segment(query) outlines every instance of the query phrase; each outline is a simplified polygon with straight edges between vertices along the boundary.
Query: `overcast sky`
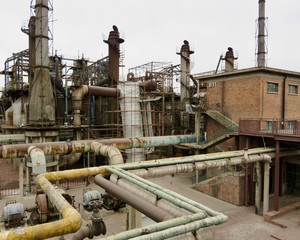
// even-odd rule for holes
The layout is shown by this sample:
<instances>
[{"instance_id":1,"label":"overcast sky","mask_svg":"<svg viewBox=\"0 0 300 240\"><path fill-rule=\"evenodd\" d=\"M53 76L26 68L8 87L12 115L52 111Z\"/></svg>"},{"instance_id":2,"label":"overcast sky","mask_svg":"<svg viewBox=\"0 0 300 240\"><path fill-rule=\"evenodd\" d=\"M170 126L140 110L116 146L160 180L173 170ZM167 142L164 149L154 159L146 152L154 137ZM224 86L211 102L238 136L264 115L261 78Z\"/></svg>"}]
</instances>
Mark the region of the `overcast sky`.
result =
<instances>
[{"instance_id":1,"label":"overcast sky","mask_svg":"<svg viewBox=\"0 0 300 240\"><path fill-rule=\"evenodd\" d=\"M218 0L214 1L194 0L179 1L155 0L148 1L142 0L53 0L53 32L54 40L53 49L65 57L77 58L83 55L90 60L95 60L107 56L107 46L103 41L103 35L107 36L112 29L112 25L117 25L121 34L126 41L121 45L125 53L125 65L124 72L127 73L127 69L153 61L179 63L181 59L176 54L185 39L189 41L190 45L195 52L192 57L193 65L192 73L199 73L215 69L220 55L225 53L228 47L232 47L238 54L238 63L239 69L255 66L255 51L256 45L255 34L258 15L258 0ZM300 0L266 0L266 15L268 19L268 56L267 65L271 67L295 71L300 71L299 59L300 53ZM31 12L30 8L31 0L9 0L1 2L0 14L1 30L1 42L0 57L1 71L4 67L4 62L11 54L28 48L28 40L26 35L20 31L21 26L27 23Z\"/></svg>"}]
</instances>

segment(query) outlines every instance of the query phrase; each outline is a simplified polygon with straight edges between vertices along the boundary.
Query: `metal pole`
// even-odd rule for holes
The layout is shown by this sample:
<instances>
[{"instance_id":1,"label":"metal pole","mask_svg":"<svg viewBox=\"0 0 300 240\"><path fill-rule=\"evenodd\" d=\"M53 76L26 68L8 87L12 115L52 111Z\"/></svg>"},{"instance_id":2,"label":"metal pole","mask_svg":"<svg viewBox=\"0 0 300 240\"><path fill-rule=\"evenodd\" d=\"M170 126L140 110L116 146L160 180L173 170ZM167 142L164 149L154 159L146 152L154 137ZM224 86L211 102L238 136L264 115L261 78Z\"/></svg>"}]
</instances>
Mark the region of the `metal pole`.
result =
<instances>
[{"instance_id":1,"label":"metal pole","mask_svg":"<svg viewBox=\"0 0 300 240\"><path fill-rule=\"evenodd\" d=\"M274 210L277 211L278 211L279 207L279 197L280 179L280 145L279 141L276 141L275 148L275 180L274 199Z\"/></svg>"},{"instance_id":2,"label":"metal pole","mask_svg":"<svg viewBox=\"0 0 300 240\"><path fill-rule=\"evenodd\" d=\"M269 161L265 161L264 166L264 186L263 203L263 214L267 213L269 209L269 185L270 169L270 163Z\"/></svg>"},{"instance_id":3,"label":"metal pole","mask_svg":"<svg viewBox=\"0 0 300 240\"><path fill-rule=\"evenodd\" d=\"M256 214L260 215L260 210L261 194L262 181L261 174L261 169L260 162L256 162L256 185L255 190L256 192L255 196L255 200Z\"/></svg>"}]
</instances>

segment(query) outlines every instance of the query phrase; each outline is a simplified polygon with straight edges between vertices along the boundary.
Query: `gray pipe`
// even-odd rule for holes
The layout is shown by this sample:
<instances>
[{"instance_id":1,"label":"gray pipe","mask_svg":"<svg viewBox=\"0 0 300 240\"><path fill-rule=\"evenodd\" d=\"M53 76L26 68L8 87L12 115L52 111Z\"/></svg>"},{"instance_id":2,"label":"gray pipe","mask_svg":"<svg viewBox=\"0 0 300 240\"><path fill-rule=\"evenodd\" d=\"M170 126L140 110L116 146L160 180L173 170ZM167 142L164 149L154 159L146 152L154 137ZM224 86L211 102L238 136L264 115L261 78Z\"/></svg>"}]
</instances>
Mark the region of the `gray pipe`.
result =
<instances>
[{"instance_id":1,"label":"gray pipe","mask_svg":"<svg viewBox=\"0 0 300 240\"><path fill-rule=\"evenodd\" d=\"M179 217L190 214L189 213L189 212L181 208L177 207L173 204L169 202L164 199L157 198L157 196L147 191L146 190L136 186L133 184L121 178L114 174L113 173L110 177L110 181L119 186L123 189L131 193L136 196L140 197L146 201L166 211L175 217ZM203 216L206 217L206 215Z\"/></svg>"},{"instance_id":2,"label":"gray pipe","mask_svg":"<svg viewBox=\"0 0 300 240\"><path fill-rule=\"evenodd\" d=\"M95 208L97 209L93 209L93 212L91 217L92 223L89 223L84 226L81 227L77 232L73 234L72 239L73 240L82 240L88 237L90 239L91 239L95 236L98 236L102 234L105 235L106 233L106 227L100 214L99 209L100 208Z\"/></svg>"},{"instance_id":3,"label":"gray pipe","mask_svg":"<svg viewBox=\"0 0 300 240\"><path fill-rule=\"evenodd\" d=\"M118 169L111 167L107 167L107 170L118 175L118 176L123 178L148 191L162 198L167 200L177 206L187 210L188 211L194 213L199 212L199 209L203 210L201 211L207 213L211 216L216 216L221 214L201 204L195 202L189 199L169 190L165 189L162 187L149 181L139 177L122 169Z\"/></svg>"},{"instance_id":4,"label":"gray pipe","mask_svg":"<svg viewBox=\"0 0 300 240\"><path fill-rule=\"evenodd\" d=\"M170 214L163 210L137 196L132 194L118 186L107 180L101 175L97 175L94 180L95 183L99 186L103 188L108 192L111 194L120 198L131 206L143 213L155 221L159 222L174 218Z\"/></svg>"}]
</instances>

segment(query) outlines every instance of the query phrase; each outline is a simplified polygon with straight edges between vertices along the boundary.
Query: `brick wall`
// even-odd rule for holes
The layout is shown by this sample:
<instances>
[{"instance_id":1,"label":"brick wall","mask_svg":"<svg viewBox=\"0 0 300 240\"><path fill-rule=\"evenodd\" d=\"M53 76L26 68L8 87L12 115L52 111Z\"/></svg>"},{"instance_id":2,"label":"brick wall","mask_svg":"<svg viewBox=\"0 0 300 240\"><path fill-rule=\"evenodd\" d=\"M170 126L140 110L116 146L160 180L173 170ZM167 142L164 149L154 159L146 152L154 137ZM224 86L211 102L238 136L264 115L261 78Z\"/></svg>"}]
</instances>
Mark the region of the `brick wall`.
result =
<instances>
[{"instance_id":1,"label":"brick wall","mask_svg":"<svg viewBox=\"0 0 300 240\"><path fill-rule=\"evenodd\" d=\"M234 175L231 173L226 173L199 183L193 188L196 190L217 198L235 205L240 206L244 204L244 175Z\"/></svg>"}]
</instances>

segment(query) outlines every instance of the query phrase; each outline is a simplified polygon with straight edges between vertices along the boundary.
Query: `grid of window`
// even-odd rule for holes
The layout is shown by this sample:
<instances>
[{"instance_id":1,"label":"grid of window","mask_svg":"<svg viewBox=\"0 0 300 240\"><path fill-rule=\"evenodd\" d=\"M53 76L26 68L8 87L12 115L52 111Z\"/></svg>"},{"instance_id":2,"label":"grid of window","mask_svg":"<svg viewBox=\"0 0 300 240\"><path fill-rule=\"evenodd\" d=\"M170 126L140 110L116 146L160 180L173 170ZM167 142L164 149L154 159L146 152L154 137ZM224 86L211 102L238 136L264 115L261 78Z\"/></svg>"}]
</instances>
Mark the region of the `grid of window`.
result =
<instances>
[{"instance_id":1,"label":"grid of window","mask_svg":"<svg viewBox=\"0 0 300 240\"><path fill-rule=\"evenodd\" d=\"M278 91L278 83L276 83L268 82L267 85L267 90L268 92L272 92L277 93Z\"/></svg>"},{"instance_id":2,"label":"grid of window","mask_svg":"<svg viewBox=\"0 0 300 240\"><path fill-rule=\"evenodd\" d=\"M288 85L288 92L289 94L293 94L297 95L298 93L298 85Z\"/></svg>"}]
</instances>

